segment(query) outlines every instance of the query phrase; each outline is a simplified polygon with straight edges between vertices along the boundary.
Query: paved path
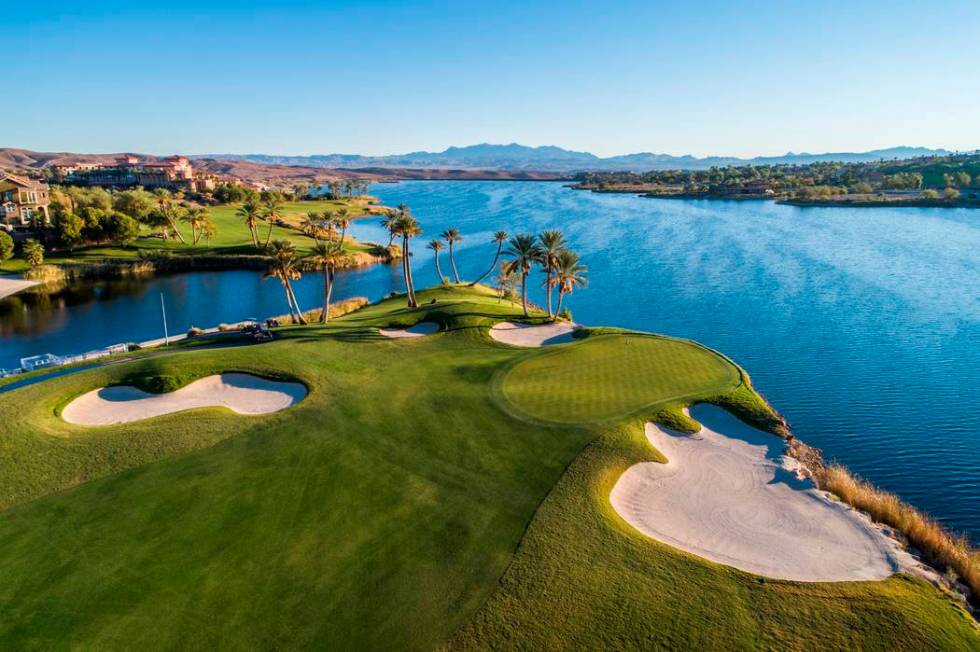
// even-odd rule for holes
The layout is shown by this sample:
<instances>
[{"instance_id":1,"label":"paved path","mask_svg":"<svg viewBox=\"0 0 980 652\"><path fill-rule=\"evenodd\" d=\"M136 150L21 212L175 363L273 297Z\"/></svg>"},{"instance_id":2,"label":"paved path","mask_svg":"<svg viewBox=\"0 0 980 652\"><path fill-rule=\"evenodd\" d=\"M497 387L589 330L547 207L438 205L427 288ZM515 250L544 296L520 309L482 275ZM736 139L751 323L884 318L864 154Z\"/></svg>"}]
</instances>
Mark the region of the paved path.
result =
<instances>
[{"instance_id":1,"label":"paved path","mask_svg":"<svg viewBox=\"0 0 980 652\"><path fill-rule=\"evenodd\" d=\"M0 275L0 299L7 297L39 284L39 281L22 279L20 278Z\"/></svg>"}]
</instances>

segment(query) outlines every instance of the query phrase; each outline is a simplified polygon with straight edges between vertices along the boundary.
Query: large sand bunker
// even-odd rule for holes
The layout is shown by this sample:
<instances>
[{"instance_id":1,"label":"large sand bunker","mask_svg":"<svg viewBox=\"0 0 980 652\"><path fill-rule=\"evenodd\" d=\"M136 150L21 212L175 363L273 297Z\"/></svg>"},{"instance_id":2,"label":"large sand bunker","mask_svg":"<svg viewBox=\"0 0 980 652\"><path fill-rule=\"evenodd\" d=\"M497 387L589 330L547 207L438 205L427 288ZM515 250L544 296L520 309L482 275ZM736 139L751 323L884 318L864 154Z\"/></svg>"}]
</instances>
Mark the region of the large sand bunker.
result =
<instances>
[{"instance_id":1,"label":"large sand bunker","mask_svg":"<svg viewBox=\"0 0 980 652\"><path fill-rule=\"evenodd\" d=\"M572 333L579 328L576 324L568 322L557 322L549 324L537 325L520 324L509 322L502 322L493 326L490 330L490 336L497 341L514 346L536 347L574 341Z\"/></svg>"},{"instance_id":2,"label":"large sand bunker","mask_svg":"<svg viewBox=\"0 0 980 652\"><path fill-rule=\"evenodd\" d=\"M378 330L383 336L391 338L410 338L421 337L439 332L440 328L438 324L431 322L421 322L405 329L397 328L383 328Z\"/></svg>"},{"instance_id":3,"label":"large sand bunker","mask_svg":"<svg viewBox=\"0 0 980 652\"><path fill-rule=\"evenodd\" d=\"M86 393L69 403L62 412L62 418L70 423L84 425L106 425L131 422L194 408L218 406L226 407L237 413L251 415L271 413L284 409L303 399L307 393L306 387L299 383L274 381L243 373L223 373L202 378L175 391L161 394L148 393L131 386L116 386L100 388Z\"/></svg>"},{"instance_id":4,"label":"large sand bunker","mask_svg":"<svg viewBox=\"0 0 980 652\"><path fill-rule=\"evenodd\" d=\"M703 405L692 409L692 416L704 426L695 436L673 432L650 423L646 426L647 439L669 459L669 464L640 463L625 471L609 495L614 508L628 522L646 535L694 554L756 574L774 578L802 581L876 580L884 578L911 562L911 557L897 548L895 542L876 529L869 520L844 504L831 500L808 480L797 477L795 461L782 456L783 441L748 426L718 407Z\"/></svg>"}]
</instances>

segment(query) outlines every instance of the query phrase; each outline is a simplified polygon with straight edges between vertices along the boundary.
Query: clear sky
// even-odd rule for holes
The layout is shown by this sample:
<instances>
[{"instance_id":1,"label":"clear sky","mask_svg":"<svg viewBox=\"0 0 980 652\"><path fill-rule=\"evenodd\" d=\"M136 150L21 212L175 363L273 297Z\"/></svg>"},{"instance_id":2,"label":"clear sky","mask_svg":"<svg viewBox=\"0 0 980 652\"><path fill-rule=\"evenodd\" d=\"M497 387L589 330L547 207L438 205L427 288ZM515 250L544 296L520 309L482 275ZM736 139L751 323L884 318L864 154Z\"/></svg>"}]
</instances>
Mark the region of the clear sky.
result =
<instances>
[{"instance_id":1,"label":"clear sky","mask_svg":"<svg viewBox=\"0 0 980 652\"><path fill-rule=\"evenodd\" d=\"M33 2L11 0L3 6L4 99L0 105L0 145L57 151L174 153L394 153L484 142L557 145L607 155L640 151L751 156L800 151L854 151L901 145L970 149L980 148L980 7L975 0L820 2L660 2L655 0L591 2L313 2L59 1Z\"/></svg>"}]
</instances>

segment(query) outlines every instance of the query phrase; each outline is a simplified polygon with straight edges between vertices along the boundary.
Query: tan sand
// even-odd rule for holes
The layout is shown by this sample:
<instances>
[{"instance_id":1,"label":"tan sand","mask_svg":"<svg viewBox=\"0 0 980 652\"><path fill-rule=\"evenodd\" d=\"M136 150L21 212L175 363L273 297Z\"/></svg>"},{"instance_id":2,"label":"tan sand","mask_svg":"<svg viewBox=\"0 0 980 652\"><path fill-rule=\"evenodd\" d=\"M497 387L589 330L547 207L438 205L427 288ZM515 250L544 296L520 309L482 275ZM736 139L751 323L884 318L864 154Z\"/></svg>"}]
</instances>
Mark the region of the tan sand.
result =
<instances>
[{"instance_id":1,"label":"tan sand","mask_svg":"<svg viewBox=\"0 0 980 652\"><path fill-rule=\"evenodd\" d=\"M69 403L61 413L66 422L82 425L105 425L131 422L190 409L215 406L226 407L239 414L252 415L271 413L284 409L303 399L307 392L305 386L298 383L273 381L242 373L225 373L199 379L173 392L158 394L151 394L130 386L105 387L88 392Z\"/></svg>"},{"instance_id":2,"label":"tan sand","mask_svg":"<svg viewBox=\"0 0 980 652\"><path fill-rule=\"evenodd\" d=\"M393 338L410 338L421 337L438 332L440 328L438 324L431 322L421 322L406 329L392 328L385 328L379 329L381 334L386 337Z\"/></svg>"},{"instance_id":3,"label":"tan sand","mask_svg":"<svg viewBox=\"0 0 980 652\"><path fill-rule=\"evenodd\" d=\"M799 477L797 461L783 456L784 442L775 436L751 428L720 408L701 404L691 415L704 426L696 436L673 432L648 422L645 429L648 440L669 459L669 464L645 463L634 465L622 475L609 495L613 507L625 520L646 535L696 555L752 573L773 578L803 581L877 580L917 563L863 515L816 489L810 480Z\"/></svg>"},{"instance_id":4,"label":"tan sand","mask_svg":"<svg viewBox=\"0 0 980 652\"><path fill-rule=\"evenodd\" d=\"M6 276L0 276L0 299L13 295L21 291L39 284L39 281L8 277Z\"/></svg>"},{"instance_id":5,"label":"tan sand","mask_svg":"<svg viewBox=\"0 0 980 652\"><path fill-rule=\"evenodd\" d=\"M496 341L515 346L534 347L557 344L574 341L572 334L579 326L570 322L558 322L550 324L536 325L531 325L508 322L502 322L493 326L490 330L490 336Z\"/></svg>"}]
</instances>

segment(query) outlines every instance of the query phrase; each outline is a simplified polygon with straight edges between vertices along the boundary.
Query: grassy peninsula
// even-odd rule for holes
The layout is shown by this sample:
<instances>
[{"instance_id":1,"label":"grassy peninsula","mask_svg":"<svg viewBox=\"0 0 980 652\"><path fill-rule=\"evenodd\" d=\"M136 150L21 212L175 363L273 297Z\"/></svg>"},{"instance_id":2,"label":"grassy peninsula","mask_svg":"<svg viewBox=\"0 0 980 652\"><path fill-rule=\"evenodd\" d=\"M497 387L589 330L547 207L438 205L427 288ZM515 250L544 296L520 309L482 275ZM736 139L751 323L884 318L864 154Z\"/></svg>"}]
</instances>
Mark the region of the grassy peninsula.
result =
<instances>
[{"instance_id":1,"label":"grassy peninsula","mask_svg":"<svg viewBox=\"0 0 980 652\"><path fill-rule=\"evenodd\" d=\"M342 649L496 649L701 647L707 649L977 649L978 628L960 605L923 580L902 576L872 582L804 583L768 580L703 560L645 537L617 516L608 501L610 487L630 464L659 457L642 436L644 419L683 422L679 407L699 400L720 403L750 422L775 428L776 417L733 362L692 342L598 329L573 343L539 351L500 345L487 335L494 321L522 319L522 309L483 286L451 286L417 291L418 308L406 308L404 297L387 300L324 324L282 328L272 343L228 349L186 349L95 369L13 390L0 404L0 578L0 647L182 648L245 647L312 647ZM85 428L62 421L59 411L78 395L106 385L163 376L186 382L229 370L304 383L310 394L284 412L250 417L207 407L118 426ZM396 340L380 336L378 327L409 326L425 321L441 325L438 335ZM583 378L595 392L582 396Z\"/></svg>"}]
</instances>

